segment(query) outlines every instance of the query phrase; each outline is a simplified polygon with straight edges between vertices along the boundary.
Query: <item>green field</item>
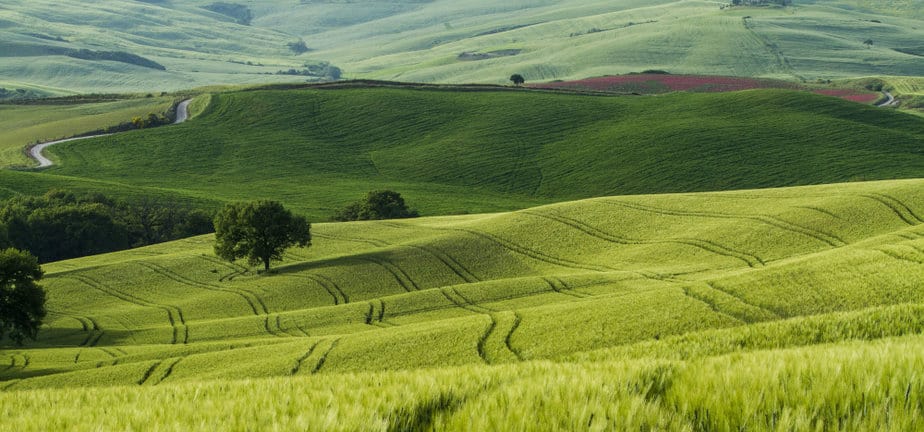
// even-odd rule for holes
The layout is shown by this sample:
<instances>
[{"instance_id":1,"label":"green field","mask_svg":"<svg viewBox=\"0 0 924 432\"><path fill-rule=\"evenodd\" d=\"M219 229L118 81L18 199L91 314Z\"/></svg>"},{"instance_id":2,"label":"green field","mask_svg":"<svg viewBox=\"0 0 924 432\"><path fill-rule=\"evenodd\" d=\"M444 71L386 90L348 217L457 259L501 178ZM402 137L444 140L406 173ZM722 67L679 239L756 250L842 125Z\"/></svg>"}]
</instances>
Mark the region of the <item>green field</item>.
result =
<instances>
[{"instance_id":1,"label":"green field","mask_svg":"<svg viewBox=\"0 0 924 432\"><path fill-rule=\"evenodd\" d=\"M202 8L216 2L205 0L178 2L109 0L73 5L47 0L10 0L0 10L0 76L23 89L38 85L48 92L111 92L168 91L211 84L237 84L314 80L318 77L274 75L278 72L327 61L343 69L345 77L391 79L405 81L503 83L513 73L523 73L529 81L567 80L656 69L682 73L770 77L792 80L809 80L877 75L919 75L924 62L922 7L914 1L803 0L788 8L720 8L717 2L681 0L638 1L574 0L561 1L517 0L500 5L486 0L438 1L387 0L362 3L240 0L234 3L248 10L252 20L245 26L238 18ZM124 62L71 57L66 49L132 53L163 66L164 70ZM299 54L287 46L302 40L309 51Z\"/></svg>"},{"instance_id":2,"label":"green field","mask_svg":"<svg viewBox=\"0 0 924 432\"><path fill-rule=\"evenodd\" d=\"M721 94L676 94L653 97L599 97L524 91L461 91L375 87L365 88L245 91L215 94L206 110L186 124L64 144L47 150L61 164L38 173L0 172L0 185L8 191L43 194L48 188L60 187L129 197L154 194L211 207L232 200L274 198L318 221L330 218L336 210L375 189L399 190L424 215L497 212L549 203L597 196L773 187L924 176L924 123L918 117L806 93L771 90Z\"/></svg>"},{"instance_id":3,"label":"green field","mask_svg":"<svg viewBox=\"0 0 924 432\"><path fill-rule=\"evenodd\" d=\"M798 430L826 426L856 430L914 430L924 422L921 340L924 273L924 180L906 180L728 192L610 197L556 204L509 213L314 225L314 247L294 250L267 276L213 258L211 236L45 265L50 315L37 343L4 349L3 413L18 430L142 428L158 423L163 429L272 427L320 430L480 429L557 430L661 427L676 430ZM49 405L41 417L29 414Z\"/></svg>"},{"instance_id":4,"label":"green field","mask_svg":"<svg viewBox=\"0 0 924 432\"><path fill-rule=\"evenodd\" d=\"M0 105L0 167L31 167L35 163L26 156L24 149L27 145L64 138L129 122L134 117L144 117L150 113L163 114L174 104L174 97L135 98L91 103L25 105Z\"/></svg>"}]
</instances>

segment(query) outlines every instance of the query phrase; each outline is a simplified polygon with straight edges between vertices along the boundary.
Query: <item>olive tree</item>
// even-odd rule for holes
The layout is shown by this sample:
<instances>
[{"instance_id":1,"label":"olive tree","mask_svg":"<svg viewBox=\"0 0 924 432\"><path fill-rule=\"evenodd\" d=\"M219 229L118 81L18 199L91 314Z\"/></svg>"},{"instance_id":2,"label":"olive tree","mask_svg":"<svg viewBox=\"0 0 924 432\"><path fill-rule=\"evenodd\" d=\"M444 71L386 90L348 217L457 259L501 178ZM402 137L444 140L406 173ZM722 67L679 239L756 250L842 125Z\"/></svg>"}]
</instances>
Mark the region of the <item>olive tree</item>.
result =
<instances>
[{"instance_id":1,"label":"olive tree","mask_svg":"<svg viewBox=\"0 0 924 432\"><path fill-rule=\"evenodd\" d=\"M311 246L310 225L304 217L294 215L277 201L255 201L247 203L231 203L219 212L214 221L216 236L215 252L219 257L231 261L246 257L251 265L263 264L265 270L269 270L271 260L281 260L285 250L294 246Z\"/></svg>"}]
</instances>

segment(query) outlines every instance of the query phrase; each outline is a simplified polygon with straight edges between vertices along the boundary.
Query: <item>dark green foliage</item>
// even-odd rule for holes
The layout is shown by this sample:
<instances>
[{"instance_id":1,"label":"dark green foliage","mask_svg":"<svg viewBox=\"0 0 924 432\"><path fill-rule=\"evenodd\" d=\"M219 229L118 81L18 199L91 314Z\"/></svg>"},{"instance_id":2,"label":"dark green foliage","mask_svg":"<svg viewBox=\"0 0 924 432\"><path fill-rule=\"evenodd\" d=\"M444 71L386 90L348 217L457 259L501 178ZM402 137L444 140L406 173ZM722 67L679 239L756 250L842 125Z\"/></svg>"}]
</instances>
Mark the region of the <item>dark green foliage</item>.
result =
<instances>
[{"instance_id":1,"label":"dark green foliage","mask_svg":"<svg viewBox=\"0 0 924 432\"><path fill-rule=\"evenodd\" d=\"M203 7L201 8L224 15L233 18L238 24L245 25L250 25L253 17L251 10L246 5L223 2L217 2Z\"/></svg>"},{"instance_id":2,"label":"dark green foliage","mask_svg":"<svg viewBox=\"0 0 924 432\"><path fill-rule=\"evenodd\" d=\"M289 43L287 45L290 50L297 54L302 54L311 50L302 39L298 41Z\"/></svg>"},{"instance_id":3,"label":"dark green foliage","mask_svg":"<svg viewBox=\"0 0 924 432\"><path fill-rule=\"evenodd\" d=\"M147 68L159 70L167 70L164 66L158 63L143 57L131 53L114 51L96 51L85 49L76 50L72 49L65 49L61 54L71 57L85 60L98 61L112 61L130 64Z\"/></svg>"},{"instance_id":4,"label":"dark green foliage","mask_svg":"<svg viewBox=\"0 0 924 432\"><path fill-rule=\"evenodd\" d=\"M47 262L126 249L211 232L210 215L200 210L194 210L173 204L143 198L132 204L115 201L103 195L87 195L79 196L69 192L53 190L40 197L18 196L0 204L0 245L7 245L32 252L43 262Z\"/></svg>"},{"instance_id":5,"label":"dark green foliage","mask_svg":"<svg viewBox=\"0 0 924 432\"><path fill-rule=\"evenodd\" d=\"M36 257L26 252L8 248L0 252L0 340L7 336L16 343L21 345L25 338L36 339L42 320L46 315L45 303L46 297L44 290L35 283L43 277L43 272L39 265Z\"/></svg>"},{"instance_id":6,"label":"dark green foliage","mask_svg":"<svg viewBox=\"0 0 924 432\"><path fill-rule=\"evenodd\" d=\"M419 213L415 210L410 210L399 193L388 190L369 192L364 199L351 204L335 216L335 220L342 221L371 220L398 219L417 217Z\"/></svg>"},{"instance_id":7,"label":"dark green foliage","mask_svg":"<svg viewBox=\"0 0 924 432\"><path fill-rule=\"evenodd\" d=\"M246 257L251 265L262 263L265 270L269 270L271 260L280 260L284 251L288 248L295 246L305 247L311 245L310 225L304 217L294 215L279 203L274 201L256 201L248 203L230 203L215 217L214 224L216 235L215 254L230 261Z\"/></svg>"},{"instance_id":8,"label":"dark green foliage","mask_svg":"<svg viewBox=\"0 0 924 432\"><path fill-rule=\"evenodd\" d=\"M520 74L514 74L508 79L513 83L518 86L523 84L524 82L525 84L525 78Z\"/></svg>"}]
</instances>

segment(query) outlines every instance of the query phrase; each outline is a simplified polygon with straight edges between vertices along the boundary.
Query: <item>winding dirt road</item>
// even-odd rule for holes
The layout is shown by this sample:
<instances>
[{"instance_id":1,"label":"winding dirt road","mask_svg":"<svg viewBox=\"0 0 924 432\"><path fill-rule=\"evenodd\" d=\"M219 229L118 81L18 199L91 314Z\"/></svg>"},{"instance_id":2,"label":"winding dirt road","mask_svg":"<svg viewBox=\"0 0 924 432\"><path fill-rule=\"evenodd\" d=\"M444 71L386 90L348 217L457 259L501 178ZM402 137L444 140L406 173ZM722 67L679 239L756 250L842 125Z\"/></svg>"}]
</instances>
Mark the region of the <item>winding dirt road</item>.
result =
<instances>
[{"instance_id":1,"label":"winding dirt road","mask_svg":"<svg viewBox=\"0 0 924 432\"><path fill-rule=\"evenodd\" d=\"M101 134L96 135L66 139L48 142L36 145L30 148L29 152L29 156L36 160L39 164L36 168L44 168L52 166L54 163L42 154L46 148L57 144L74 141L109 136L114 134ZM187 99L179 103L176 110L176 118L173 124L179 124L185 122L189 118L188 109L191 99Z\"/></svg>"}]
</instances>

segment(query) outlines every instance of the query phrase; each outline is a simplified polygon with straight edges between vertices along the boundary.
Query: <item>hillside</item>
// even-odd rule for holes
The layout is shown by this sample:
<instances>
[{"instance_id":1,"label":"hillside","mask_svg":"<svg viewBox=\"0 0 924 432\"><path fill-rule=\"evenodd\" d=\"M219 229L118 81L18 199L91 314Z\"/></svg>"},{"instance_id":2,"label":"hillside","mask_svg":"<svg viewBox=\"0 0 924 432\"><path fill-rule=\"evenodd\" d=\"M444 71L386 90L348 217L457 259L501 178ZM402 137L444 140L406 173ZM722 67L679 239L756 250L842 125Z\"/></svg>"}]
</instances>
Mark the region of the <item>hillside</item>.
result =
<instances>
[{"instance_id":1,"label":"hillside","mask_svg":"<svg viewBox=\"0 0 924 432\"><path fill-rule=\"evenodd\" d=\"M109 0L65 6L49 0L14 0L0 6L0 87L37 93L165 91L204 85L316 80L334 77L330 64L350 78L372 78L419 82L463 82L502 83L513 73L523 73L529 81L572 80L653 69L682 73L782 78L796 81L876 75L919 75L923 65L921 6L909 1L803 0L788 8L747 7L721 8L719 3L703 1L518 0L501 4L485 0L327 2L238 0L234 2Z\"/></svg>"},{"instance_id":2,"label":"hillside","mask_svg":"<svg viewBox=\"0 0 924 432\"><path fill-rule=\"evenodd\" d=\"M390 221L314 225L314 247L292 251L272 275L255 275L247 268L218 261L211 253L213 238L207 236L130 251L46 265L50 316L38 342L23 349L3 349L9 365L2 372L4 402L25 408L53 401L45 417L15 417L26 430L62 425L75 408L88 415L89 423L121 428L142 419L178 429L202 422L230 427L240 421L295 427L324 418L346 430L378 418L384 430L406 421L457 429L475 422L489 428L531 421L508 411L560 398L562 409L540 409L545 422L572 421L599 425L678 423L710 428L756 422L759 431L777 424L813 424L836 417L872 428L899 430L921 424L921 379L912 377L924 359L920 346L924 245L924 180L908 180L732 192L597 198L506 213ZM188 391L216 406L235 406L235 399L270 408L254 418L251 409L189 411ZM803 386L809 394L770 390L759 403L749 403L747 394L772 382ZM863 406L884 416L862 414L857 406L832 413L837 401L860 399L851 386L865 387ZM94 405L84 410L78 402L92 396L86 386L128 386L93 392ZM774 405L794 410L788 419L766 418ZM287 377L296 379L226 383L229 379ZM284 402L304 392L318 392L318 398ZM381 372L434 368L426 374ZM618 415L631 402L633 415ZM139 407L137 400L162 401ZM887 372L893 381L875 381ZM586 410L568 409L577 402Z\"/></svg>"},{"instance_id":3,"label":"hillside","mask_svg":"<svg viewBox=\"0 0 924 432\"><path fill-rule=\"evenodd\" d=\"M205 112L183 125L138 131L102 138L62 144L48 150L61 165L36 173L0 173L0 186L14 191L41 194L51 186L121 195L156 194L212 206L228 200L274 198L307 214L313 220L326 220L338 209L373 189L397 189L426 215L504 211L559 201L611 195L724 190L917 177L924 175L924 123L918 117L811 94L778 90L761 90L720 94L675 94L653 97L602 97L526 91L391 88L362 86L357 88L246 91L215 94Z\"/></svg>"}]
</instances>

